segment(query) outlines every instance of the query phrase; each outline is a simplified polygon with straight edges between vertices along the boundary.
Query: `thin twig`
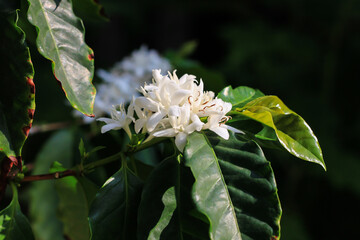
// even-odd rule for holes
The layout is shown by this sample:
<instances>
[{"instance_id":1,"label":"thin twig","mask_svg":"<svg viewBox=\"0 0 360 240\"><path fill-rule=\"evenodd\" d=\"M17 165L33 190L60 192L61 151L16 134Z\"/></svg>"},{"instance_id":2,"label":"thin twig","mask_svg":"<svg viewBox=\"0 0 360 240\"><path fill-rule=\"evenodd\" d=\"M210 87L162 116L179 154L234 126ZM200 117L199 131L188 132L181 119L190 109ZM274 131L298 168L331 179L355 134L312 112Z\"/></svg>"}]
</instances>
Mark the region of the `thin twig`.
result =
<instances>
[{"instance_id":1,"label":"thin twig","mask_svg":"<svg viewBox=\"0 0 360 240\"><path fill-rule=\"evenodd\" d=\"M77 172L73 170L65 170L67 171L55 172L50 174L46 174L29 176L25 176L21 181L22 182L29 182L43 180L58 179L69 176L76 176L77 174Z\"/></svg>"}]
</instances>

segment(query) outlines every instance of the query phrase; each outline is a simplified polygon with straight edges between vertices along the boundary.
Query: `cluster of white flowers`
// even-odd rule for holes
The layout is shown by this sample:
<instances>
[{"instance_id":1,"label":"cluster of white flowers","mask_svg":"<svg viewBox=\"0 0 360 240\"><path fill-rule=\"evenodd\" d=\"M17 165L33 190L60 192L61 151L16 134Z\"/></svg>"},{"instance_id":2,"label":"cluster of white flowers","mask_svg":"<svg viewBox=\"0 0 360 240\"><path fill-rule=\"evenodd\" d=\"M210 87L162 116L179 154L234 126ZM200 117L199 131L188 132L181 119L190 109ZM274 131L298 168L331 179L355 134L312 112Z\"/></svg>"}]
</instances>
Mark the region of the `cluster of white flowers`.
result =
<instances>
[{"instance_id":1,"label":"cluster of white flowers","mask_svg":"<svg viewBox=\"0 0 360 240\"><path fill-rule=\"evenodd\" d=\"M209 129L225 139L229 138L228 129L237 132L241 132L225 124L230 119L226 115L232 108L232 104L214 97L214 93L210 91L204 91L202 80L198 83L195 76L186 74L179 79L175 71L165 76L161 75L161 70L153 70L153 82L144 86L140 90L143 96L134 97L129 106L127 114L122 104L119 110L114 108L111 119L107 118L99 118L98 120L107 123L102 128L103 133L112 129L119 129L123 128L131 138L131 133L128 125L133 122L135 132L138 133L141 131L150 134L149 139L156 137L175 137L175 143L178 149L182 152L186 144L186 140L188 135L195 131L200 131L204 129Z\"/></svg>"},{"instance_id":2,"label":"cluster of white flowers","mask_svg":"<svg viewBox=\"0 0 360 240\"><path fill-rule=\"evenodd\" d=\"M171 66L168 60L160 56L156 50L149 49L145 46L141 46L138 50L134 51L129 57L126 57L120 62L115 63L113 68L108 71L101 69L97 70L96 74L104 81L96 86L97 92L94 107L94 113L96 117L113 114L111 108L112 105L117 105L121 102L124 103L128 103L132 100L133 96L138 96L139 92L136 90L146 82L152 81L151 80L152 69L159 68L163 69L167 71L171 70ZM83 117L84 122L90 122L94 119L87 117L76 111L75 115Z\"/></svg>"}]
</instances>

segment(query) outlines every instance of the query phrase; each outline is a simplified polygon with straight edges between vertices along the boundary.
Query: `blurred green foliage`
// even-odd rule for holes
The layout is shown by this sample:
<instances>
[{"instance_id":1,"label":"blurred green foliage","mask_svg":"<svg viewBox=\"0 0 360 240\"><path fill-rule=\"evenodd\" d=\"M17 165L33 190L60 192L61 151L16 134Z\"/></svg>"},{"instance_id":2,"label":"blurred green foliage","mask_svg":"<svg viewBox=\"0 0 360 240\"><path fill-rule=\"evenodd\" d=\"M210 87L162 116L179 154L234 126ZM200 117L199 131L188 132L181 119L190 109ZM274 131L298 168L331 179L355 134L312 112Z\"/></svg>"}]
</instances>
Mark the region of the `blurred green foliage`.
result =
<instances>
[{"instance_id":1,"label":"blurred green foliage","mask_svg":"<svg viewBox=\"0 0 360 240\"><path fill-rule=\"evenodd\" d=\"M356 230L360 222L358 215L360 211L360 154L358 137L360 133L360 113L357 106L360 102L359 88L360 38L360 1L352 0L316 0L273 1L267 0L182 1L168 0L148 1L144 0L130 1L100 0L110 21L97 23L84 19L86 31L86 42L95 52L95 69L110 67L142 44L146 44L171 58L178 69L179 74L186 72L194 74L205 82L216 83L210 90L219 91L223 85L231 84L234 88L243 85L259 89L267 95L277 95L293 110L300 114L312 128L319 139L328 171L324 173L321 167L301 161L279 151L266 150L267 159L271 159L277 181L284 214L282 221L282 240L309 239L349 239L357 235ZM29 43L36 72L34 80L37 88L36 97L37 108L33 125L52 122L73 121L71 109L51 72L50 62L42 58L36 50L30 35ZM24 158L32 160L50 134L42 133L30 137L24 147ZM107 134L91 144L108 146L109 149L117 149L116 137ZM191 48L180 51L181 59L173 55L188 41L196 41L193 53L189 55Z\"/></svg>"}]
</instances>

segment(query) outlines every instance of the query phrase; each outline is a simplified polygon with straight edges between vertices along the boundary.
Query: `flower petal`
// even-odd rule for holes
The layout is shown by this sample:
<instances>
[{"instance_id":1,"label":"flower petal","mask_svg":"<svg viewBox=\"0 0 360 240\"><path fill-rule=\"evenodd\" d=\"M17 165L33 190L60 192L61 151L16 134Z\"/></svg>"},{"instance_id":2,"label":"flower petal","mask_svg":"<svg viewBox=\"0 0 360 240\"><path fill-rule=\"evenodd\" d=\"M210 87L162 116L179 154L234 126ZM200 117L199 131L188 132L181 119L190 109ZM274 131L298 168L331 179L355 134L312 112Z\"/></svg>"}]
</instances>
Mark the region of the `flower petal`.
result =
<instances>
[{"instance_id":1,"label":"flower petal","mask_svg":"<svg viewBox=\"0 0 360 240\"><path fill-rule=\"evenodd\" d=\"M101 133L104 133L111 130L117 130L122 128L122 126L117 123L113 123L105 125L101 128Z\"/></svg>"},{"instance_id":2,"label":"flower petal","mask_svg":"<svg viewBox=\"0 0 360 240\"><path fill-rule=\"evenodd\" d=\"M244 132L235 128L228 125L225 125L226 128L231 131L235 133L237 133L246 134Z\"/></svg>"},{"instance_id":3,"label":"flower petal","mask_svg":"<svg viewBox=\"0 0 360 240\"><path fill-rule=\"evenodd\" d=\"M155 128L156 126L166 114L166 113L159 111L161 112L157 112L152 115L151 116L148 120L146 126L147 130L150 132L152 132Z\"/></svg>"},{"instance_id":4,"label":"flower petal","mask_svg":"<svg viewBox=\"0 0 360 240\"><path fill-rule=\"evenodd\" d=\"M171 128L169 128L167 129L158 131L154 133L153 132L153 136L158 137L173 137L177 134L176 133L175 129Z\"/></svg>"},{"instance_id":5,"label":"flower petal","mask_svg":"<svg viewBox=\"0 0 360 240\"><path fill-rule=\"evenodd\" d=\"M189 136L185 133L181 132L177 134L175 138L175 143L177 147L180 152L183 152L185 146L187 141L185 140L187 140L187 136Z\"/></svg>"},{"instance_id":6,"label":"flower petal","mask_svg":"<svg viewBox=\"0 0 360 240\"><path fill-rule=\"evenodd\" d=\"M102 121L106 123L107 124L118 123L118 122L110 118L103 118L105 117L96 119L96 121Z\"/></svg>"},{"instance_id":7,"label":"flower petal","mask_svg":"<svg viewBox=\"0 0 360 240\"><path fill-rule=\"evenodd\" d=\"M153 100L149 98L143 97L138 97L135 99L135 103L138 107L147 109L154 112L158 111L158 107L159 103L158 103Z\"/></svg>"},{"instance_id":8,"label":"flower petal","mask_svg":"<svg viewBox=\"0 0 360 240\"><path fill-rule=\"evenodd\" d=\"M138 119L135 121L135 125L134 128L136 133L140 133L139 132L144 126L147 120L148 119L143 118L142 119Z\"/></svg>"},{"instance_id":9,"label":"flower petal","mask_svg":"<svg viewBox=\"0 0 360 240\"><path fill-rule=\"evenodd\" d=\"M229 133L226 127L218 126L219 127L214 127L209 129L214 132L226 140L230 139L229 138Z\"/></svg>"}]
</instances>

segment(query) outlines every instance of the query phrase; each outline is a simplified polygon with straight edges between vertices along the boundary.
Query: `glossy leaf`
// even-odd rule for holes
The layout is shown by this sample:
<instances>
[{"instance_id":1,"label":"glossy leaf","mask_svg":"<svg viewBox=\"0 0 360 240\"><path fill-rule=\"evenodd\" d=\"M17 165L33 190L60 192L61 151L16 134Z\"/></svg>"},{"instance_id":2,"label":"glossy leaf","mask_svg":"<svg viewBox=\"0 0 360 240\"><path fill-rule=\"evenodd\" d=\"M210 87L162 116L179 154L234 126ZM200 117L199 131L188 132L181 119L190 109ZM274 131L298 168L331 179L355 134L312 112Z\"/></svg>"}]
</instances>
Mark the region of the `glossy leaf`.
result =
<instances>
[{"instance_id":1,"label":"glossy leaf","mask_svg":"<svg viewBox=\"0 0 360 240\"><path fill-rule=\"evenodd\" d=\"M78 17L79 16L82 20L86 21L95 22L105 22L110 20L105 16L103 7L98 3L98 0L72 0L74 11Z\"/></svg>"},{"instance_id":2,"label":"glossy leaf","mask_svg":"<svg viewBox=\"0 0 360 240\"><path fill-rule=\"evenodd\" d=\"M307 124L303 118L291 110L276 96L265 96L254 100L245 105L243 108L237 108L238 114L242 115L259 122L265 126L272 128L275 132L278 139L281 144L288 152L301 159L319 164L326 170L326 167L324 162L322 152L318 140L308 124Z\"/></svg>"},{"instance_id":3,"label":"glossy leaf","mask_svg":"<svg viewBox=\"0 0 360 240\"><path fill-rule=\"evenodd\" d=\"M191 187L194 182L190 170L178 161L181 157L172 156L167 158L157 165L148 178L144 186L138 213L138 239L208 239L208 223L206 217L197 212L194 204L191 198Z\"/></svg>"},{"instance_id":4,"label":"glossy leaf","mask_svg":"<svg viewBox=\"0 0 360 240\"><path fill-rule=\"evenodd\" d=\"M238 88L233 89L232 86L228 86L222 90L218 95L217 97L222 99L223 100L232 104L233 108L237 107L241 107L245 105L247 103L259 97L261 97L265 95L260 91L259 90L244 86L236 87Z\"/></svg>"},{"instance_id":5,"label":"glossy leaf","mask_svg":"<svg viewBox=\"0 0 360 240\"><path fill-rule=\"evenodd\" d=\"M207 133L207 137L216 155L221 171L223 177L227 186L240 228L242 238L247 240L268 239L279 239L280 235L280 226L281 208L277 192L277 188L274 175L270 163L266 160L260 147L253 141L242 139L238 135L238 140L232 133L229 140L225 140L212 133Z\"/></svg>"},{"instance_id":6,"label":"glossy leaf","mask_svg":"<svg viewBox=\"0 0 360 240\"><path fill-rule=\"evenodd\" d=\"M35 109L35 86L33 82L33 78L34 72L30 57L29 50L25 42L25 35L21 29L17 26L17 12L10 14L0 13L0 26L2 30L2 36L0 40L0 70L1 74L0 83L0 152L2 152L8 157L12 159L21 155L21 150L31 127Z\"/></svg>"},{"instance_id":7,"label":"glossy leaf","mask_svg":"<svg viewBox=\"0 0 360 240\"><path fill-rule=\"evenodd\" d=\"M188 137L188 142L184 150L185 164L190 167L195 179L195 182L193 187L192 196L198 209L209 218L210 224L210 238L213 239L233 239L231 240L241 239L241 232L237 220L234 206L233 206L231 198L216 156L213 149L203 134L195 132Z\"/></svg>"},{"instance_id":8,"label":"glossy leaf","mask_svg":"<svg viewBox=\"0 0 360 240\"><path fill-rule=\"evenodd\" d=\"M63 0L59 1L51 0L28 0L30 4L28 12L28 18L31 24L37 27L38 35L36 43L39 51L44 57L52 61L53 71L56 78L61 84L67 98L74 108L87 115L92 115L93 111L93 105L95 97L95 89L92 83L94 69L93 52L86 44L84 40L84 28L81 20L76 17L72 9L72 5L70 0Z\"/></svg>"},{"instance_id":9,"label":"glossy leaf","mask_svg":"<svg viewBox=\"0 0 360 240\"><path fill-rule=\"evenodd\" d=\"M236 139L234 135L231 135L229 140L225 140L214 134L207 132L208 136L198 133L193 133L188 139L188 143L185 149L185 163L190 166L196 180L193 189L193 197L199 210L208 216L211 225L210 230L211 239L244 239L248 240L265 239L277 239L279 236L281 209L277 194L277 190L272 169L266 160L261 150L255 142L251 141Z\"/></svg>"},{"instance_id":10,"label":"glossy leaf","mask_svg":"<svg viewBox=\"0 0 360 240\"><path fill-rule=\"evenodd\" d=\"M166 227L169 223L173 215L176 208L176 200L175 187L172 187L165 191L165 192L162 198L162 202L164 206L162 213L158 222L156 225L150 232L148 239L160 239L161 234L162 232Z\"/></svg>"},{"instance_id":11,"label":"glossy leaf","mask_svg":"<svg viewBox=\"0 0 360 240\"><path fill-rule=\"evenodd\" d=\"M91 232L91 240L97 240L136 239L136 220L138 204L139 204L142 187L142 183L128 168L124 162L122 168L111 177L107 181L99 191L91 205L90 210L89 217Z\"/></svg>"},{"instance_id":12,"label":"glossy leaf","mask_svg":"<svg viewBox=\"0 0 360 240\"><path fill-rule=\"evenodd\" d=\"M76 177L72 176L67 176L69 177L62 178L55 181L55 188L58 195L59 201L58 208L58 218L62 221L64 228L64 235L71 239L84 240L88 240L90 237L90 231L87 218L89 210L89 203L93 198L87 194L86 189L90 188L90 193L94 193L97 189L91 182L87 180L79 181ZM55 162L52 168L51 167L51 172L64 171L67 169L63 168L60 163Z\"/></svg>"},{"instance_id":13,"label":"glossy leaf","mask_svg":"<svg viewBox=\"0 0 360 240\"><path fill-rule=\"evenodd\" d=\"M16 187L14 183L10 184L12 185L13 197L11 203L4 209L0 213L0 239L13 240L33 240L34 238L30 225L27 219L21 211L20 206L18 200L18 193Z\"/></svg>"},{"instance_id":14,"label":"glossy leaf","mask_svg":"<svg viewBox=\"0 0 360 240\"><path fill-rule=\"evenodd\" d=\"M40 181L32 182L29 191L29 209L32 226L36 239L49 240L63 240L63 225L57 216L59 200L55 187L55 180L48 180L44 181ZM36 157L32 174L36 175L48 173L53 161L61 162L65 166L70 167L72 163L72 151L74 140L72 131L67 130L63 130L53 134L49 140L44 145Z\"/></svg>"}]
</instances>

